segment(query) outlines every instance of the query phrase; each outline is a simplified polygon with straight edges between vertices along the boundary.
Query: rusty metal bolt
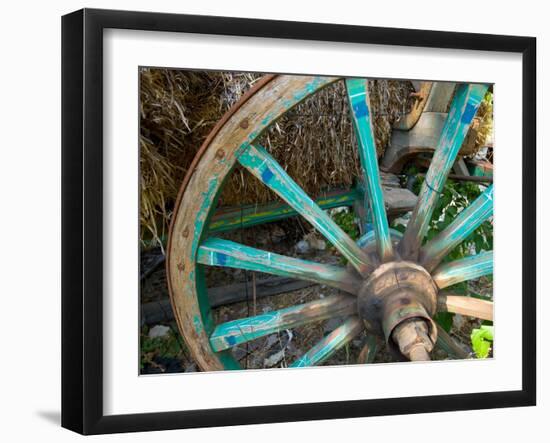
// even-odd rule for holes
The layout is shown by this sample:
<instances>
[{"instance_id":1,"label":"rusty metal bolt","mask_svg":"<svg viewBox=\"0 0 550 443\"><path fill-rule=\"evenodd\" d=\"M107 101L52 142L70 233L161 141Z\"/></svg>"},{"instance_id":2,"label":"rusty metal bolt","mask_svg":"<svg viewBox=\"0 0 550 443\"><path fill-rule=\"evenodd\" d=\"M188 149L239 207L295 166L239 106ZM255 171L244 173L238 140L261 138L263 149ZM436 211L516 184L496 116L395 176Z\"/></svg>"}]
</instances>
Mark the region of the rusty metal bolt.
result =
<instances>
[{"instance_id":1,"label":"rusty metal bolt","mask_svg":"<svg viewBox=\"0 0 550 443\"><path fill-rule=\"evenodd\" d=\"M217 157L215 158L222 159L225 155L225 153L223 149L221 148L217 150L215 156Z\"/></svg>"},{"instance_id":2,"label":"rusty metal bolt","mask_svg":"<svg viewBox=\"0 0 550 443\"><path fill-rule=\"evenodd\" d=\"M243 129L247 129L249 125L249 123L247 119L246 118L244 119L240 122L240 127Z\"/></svg>"}]
</instances>

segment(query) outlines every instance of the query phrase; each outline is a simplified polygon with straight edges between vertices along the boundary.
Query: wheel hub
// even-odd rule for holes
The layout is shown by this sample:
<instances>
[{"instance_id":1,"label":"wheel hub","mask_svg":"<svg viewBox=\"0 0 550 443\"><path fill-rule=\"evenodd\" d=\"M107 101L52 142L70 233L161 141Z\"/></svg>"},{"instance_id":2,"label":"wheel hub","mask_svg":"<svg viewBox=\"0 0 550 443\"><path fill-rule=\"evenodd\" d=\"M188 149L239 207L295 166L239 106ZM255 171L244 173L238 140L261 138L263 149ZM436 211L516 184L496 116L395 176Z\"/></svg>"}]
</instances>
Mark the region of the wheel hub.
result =
<instances>
[{"instance_id":1,"label":"wheel hub","mask_svg":"<svg viewBox=\"0 0 550 443\"><path fill-rule=\"evenodd\" d=\"M380 336L384 336L390 348L411 359L424 359L422 354L431 350L437 338L437 328L431 317L436 313L438 290L430 275L424 268L413 262L401 261L396 261L383 264L376 269L363 284L358 295L358 313L364 321L366 328L369 332Z\"/></svg>"}]
</instances>

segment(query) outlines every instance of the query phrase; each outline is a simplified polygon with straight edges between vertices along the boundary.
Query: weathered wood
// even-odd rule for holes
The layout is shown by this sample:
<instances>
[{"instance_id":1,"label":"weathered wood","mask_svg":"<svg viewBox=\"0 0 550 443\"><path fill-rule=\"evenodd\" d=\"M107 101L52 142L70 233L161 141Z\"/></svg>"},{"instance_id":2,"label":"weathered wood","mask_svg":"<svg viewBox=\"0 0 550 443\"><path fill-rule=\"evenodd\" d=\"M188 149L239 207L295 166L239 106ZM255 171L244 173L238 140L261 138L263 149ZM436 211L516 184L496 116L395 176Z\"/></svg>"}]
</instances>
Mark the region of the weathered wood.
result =
<instances>
[{"instance_id":1,"label":"weathered wood","mask_svg":"<svg viewBox=\"0 0 550 443\"><path fill-rule=\"evenodd\" d=\"M218 208L213 216L208 228L210 233L225 232L233 229L244 228L277 221L297 216L299 213L286 203L268 203L261 205L250 205ZM395 174L381 173L381 181L385 206L388 215L397 215L413 210L418 196L408 190L400 187L398 178ZM350 189L337 189L327 192L315 199L315 203L323 210L345 206L349 207L357 205L358 209L364 209L364 192L356 188Z\"/></svg>"},{"instance_id":2,"label":"weathered wood","mask_svg":"<svg viewBox=\"0 0 550 443\"><path fill-rule=\"evenodd\" d=\"M377 353L379 349L379 345L378 340L376 336L371 334L367 334L365 340L363 341L363 345L361 350L357 358L357 363L362 364L373 363Z\"/></svg>"},{"instance_id":3,"label":"weathered wood","mask_svg":"<svg viewBox=\"0 0 550 443\"><path fill-rule=\"evenodd\" d=\"M438 311L445 312L450 312L459 314L478 318L484 320L493 320L493 302L472 297L448 294L439 294L438 299Z\"/></svg>"},{"instance_id":4,"label":"weathered wood","mask_svg":"<svg viewBox=\"0 0 550 443\"><path fill-rule=\"evenodd\" d=\"M384 201L384 196L381 189L376 147L370 109L367 83L366 79L346 79L347 92L355 134L358 141L358 149L368 201L376 236L377 248L379 257L382 262L390 261L393 257L393 246L390 238L388 221Z\"/></svg>"},{"instance_id":5,"label":"weathered wood","mask_svg":"<svg viewBox=\"0 0 550 443\"><path fill-rule=\"evenodd\" d=\"M468 352L465 351L440 325L437 325L438 336L436 346L442 349L450 355L456 358L461 359L467 359L469 356Z\"/></svg>"},{"instance_id":6,"label":"weathered wood","mask_svg":"<svg viewBox=\"0 0 550 443\"><path fill-rule=\"evenodd\" d=\"M361 320L357 316L353 316L314 345L310 350L294 362L289 367L295 368L313 366L321 364L329 358L339 349L349 342L363 330L363 325Z\"/></svg>"},{"instance_id":7,"label":"weathered wood","mask_svg":"<svg viewBox=\"0 0 550 443\"><path fill-rule=\"evenodd\" d=\"M356 299L350 296L336 295L300 305L228 322L216 326L210 337L211 347L216 351L221 351L232 347L276 332L327 319L336 316L344 316L353 314L356 310Z\"/></svg>"},{"instance_id":8,"label":"weathered wood","mask_svg":"<svg viewBox=\"0 0 550 443\"><path fill-rule=\"evenodd\" d=\"M238 155L238 162L282 198L308 221L331 243L335 246L362 275L366 275L374 268L368 257L342 229L310 198L265 149L257 145L246 145Z\"/></svg>"},{"instance_id":9,"label":"weathered wood","mask_svg":"<svg viewBox=\"0 0 550 443\"><path fill-rule=\"evenodd\" d=\"M494 170L493 164L486 160L467 160L467 165L471 175L481 177L493 177L493 168Z\"/></svg>"},{"instance_id":10,"label":"weathered wood","mask_svg":"<svg viewBox=\"0 0 550 443\"><path fill-rule=\"evenodd\" d=\"M471 204L458 215L444 230L422 247L419 256L419 262L429 271L433 270L452 249L462 242L484 222L493 215L493 185L491 185Z\"/></svg>"},{"instance_id":11,"label":"weathered wood","mask_svg":"<svg viewBox=\"0 0 550 443\"><path fill-rule=\"evenodd\" d=\"M437 286L441 289L461 282L478 278L487 275L492 274L493 270L493 251L482 253L441 265L435 270L432 277Z\"/></svg>"},{"instance_id":12,"label":"weathered wood","mask_svg":"<svg viewBox=\"0 0 550 443\"><path fill-rule=\"evenodd\" d=\"M247 301L247 294L252 294L254 286L252 281L248 281L247 283L243 282L215 287L208 288L208 299L211 307L214 308L231 304ZM256 298L259 299L285 293L296 291L316 285L316 283L308 281L300 280L284 277L272 277L265 279L256 279ZM174 317L169 298L165 298L158 301L150 302L142 304L140 310L140 325L151 324L166 321L172 321Z\"/></svg>"},{"instance_id":13,"label":"weathered wood","mask_svg":"<svg viewBox=\"0 0 550 443\"><path fill-rule=\"evenodd\" d=\"M361 283L360 279L355 272L344 267L318 263L281 255L243 245L232 241L215 238L209 238L200 246L197 256L197 262L206 265L228 267L260 272L287 277L297 278L323 284L340 289L352 294L356 294Z\"/></svg>"},{"instance_id":14,"label":"weathered wood","mask_svg":"<svg viewBox=\"0 0 550 443\"><path fill-rule=\"evenodd\" d=\"M424 110L429 97L432 90L433 84L432 82L412 82L417 84L415 86L417 100L415 102L410 112L404 115L393 125L394 129L408 131L416 125Z\"/></svg>"},{"instance_id":15,"label":"weathered wood","mask_svg":"<svg viewBox=\"0 0 550 443\"><path fill-rule=\"evenodd\" d=\"M248 205L244 207L240 207L222 208L216 212L211 221L208 229L210 233L221 232L238 228L254 226L259 224L277 221L296 216L298 212L288 205L283 203L272 203L263 205ZM342 189L329 192L316 199L315 202L321 209L328 209L346 206L352 206L359 198L359 192L355 189Z\"/></svg>"},{"instance_id":16,"label":"weathered wood","mask_svg":"<svg viewBox=\"0 0 550 443\"><path fill-rule=\"evenodd\" d=\"M252 142L268 127L288 110L319 90L337 80L337 78L306 76L268 76L262 80L233 107L215 127L203 144L188 171L177 198L169 236L167 264L170 293L178 326L194 359L203 371L239 368L237 362L227 354L213 352L208 337L214 326L209 307L203 278L195 260L201 240L208 226L209 217L225 178L234 168L237 151L243 146Z\"/></svg>"},{"instance_id":17,"label":"weathered wood","mask_svg":"<svg viewBox=\"0 0 550 443\"><path fill-rule=\"evenodd\" d=\"M422 185L418 201L399 246L402 258L412 260L416 259L420 246L429 226L434 209L441 193L445 182L468 130L471 122L474 117L487 89L487 85L471 84L463 84L458 87L440 137L425 180Z\"/></svg>"},{"instance_id":18,"label":"weathered wood","mask_svg":"<svg viewBox=\"0 0 550 443\"><path fill-rule=\"evenodd\" d=\"M431 89L430 93L426 101L426 104L424 109L424 113L437 112L443 113L447 111L457 84L452 82L434 82Z\"/></svg>"},{"instance_id":19,"label":"weathered wood","mask_svg":"<svg viewBox=\"0 0 550 443\"><path fill-rule=\"evenodd\" d=\"M455 174L460 176L464 176L466 177L470 175L466 164L463 158L458 158L455 162L452 169Z\"/></svg>"},{"instance_id":20,"label":"weathered wood","mask_svg":"<svg viewBox=\"0 0 550 443\"><path fill-rule=\"evenodd\" d=\"M417 202L418 198L415 194L408 189L404 188L389 188L383 187L383 192L386 209L388 215L391 216L399 215L413 210Z\"/></svg>"},{"instance_id":21,"label":"weathered wood","mask_svg":"<svg viewBox=\"0 0 550 443\"><path fill-rule=\"evenodd\" d=\"M428 113L424 112L420 117L416 125L410 130L405 131L395 130L392 132L390 144L385 153L381 161L381 170L394 173L400 173L405 165L413 158L423 153L431 154L437 149L437 145L440 137L448 114L432 112Z\"/></svg>"},{"instance_id":22,"label":"weathered wood","mask_svg":"<svg viewBox=\"0 0 550 443\"><path fill-rule=\"evenodd\" d=\"M367 248L369 244L373 243L375 239L375 235L374 231L370 231L363 235L357 240L357 244L363 249ZM397 242L402 238L402 233L396 229L390 228L390 234L392 238L392 241Z\"/></svg>"}]
</instances>

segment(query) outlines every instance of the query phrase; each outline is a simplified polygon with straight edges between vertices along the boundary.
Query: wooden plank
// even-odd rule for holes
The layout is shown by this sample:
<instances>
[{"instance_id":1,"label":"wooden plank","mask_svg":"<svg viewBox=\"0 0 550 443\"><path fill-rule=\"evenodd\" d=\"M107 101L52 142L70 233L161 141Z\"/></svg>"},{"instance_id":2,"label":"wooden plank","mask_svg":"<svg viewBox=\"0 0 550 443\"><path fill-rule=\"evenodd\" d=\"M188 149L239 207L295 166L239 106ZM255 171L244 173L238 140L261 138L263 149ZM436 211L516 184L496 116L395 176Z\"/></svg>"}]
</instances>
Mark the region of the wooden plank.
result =
<instances>
[{"instance_id":1,"label":"wooden plank","mask_svg":"<svg viewBox=\"0 0 550 443\"><path fill-rule=\"evenodd\" d=\"M438 311L457 313L463 315L479 318L479 319L493 321L493 302L476 298L465 296L446 294L440 294L438 297Z\"/></svg>"},{"instance_id":2,"label":"wooden plank","mask_svg":"<svg viewBox=\"0 0 550 443\"><path fill-rule=\"evenodd\" d=\"M458 215L444 230L422 247L419 256L420 264L429 271L433 270L452 249L467 239L469 235L483 223L493 215L493 185L490 185L478 198Z\"/></svg>"},{"instance_id":3,"label":"wooden plank","mask_svg":"<svg viewBox=\"0 0 550 443\"><path fill-rule=\"evenodd\" d=\"M289 329L310 323L327 319L334 316L342 316L349 315L356 311L356 297L341 295L336 295L300 305L228 322L216 326L210 337L210 342L213 349L217 351L228 349L232 347L285 329Z\"/></svg>"},{"instance_id":4,"label":"wooden plank","mask_svg":"<svg viewBox=\"0 0 550 443\"><path fill-rule=\"evenodd\" d=\"M252 280L247 283L243 282L215 287L207 289L210 306L214 308L240 302L247 301L247 292L249 300L253 291ZM265 279L256 279L256 298L259 299L284 293L292 292L316 285L316 283L284 277L273 277ZM172 307L168 298L157 301L145 303L141 305L140 325L172 321L174 318Z\"/></svg>"},{"instance_id":5,"label":"wooden plank","mask_svg":"<svg viewBox=\"0 0 550 443\"><path fill-rule=\"evenodd\" d=\"M467 359L469 356L468 352L461 347L440 325L437 325L438 336L436 344L439 347L449 354L449 355L459 359Z\"/></svg>"},{"instance_id":6,"label":"wooden plank","mask_svg":"<svg viewBox=\"0 0 550 443\"><path fill-rule=\"evenodd\" d=\"M441 289L465 281L475 279L487 275L492 274L493 270L493 251L482 253L441 265L435 270L432 277L437 286Z\"/></svg>"},{"instance_id":7,"label":"wooden plank","mask_svg":"<svg viewBox=\"0 0 550 443\"><path fill-rule=\"evenodd\" d=\"M438 83L426 82L413 82L415 89L415 94L417 98L411 110L400 118L393 126L395 129L408 131L416 125L418 120L422 115L429 98L434 85Z\"/></svg>"},{"instance_id":8,"label":"wooden plank","mask_svg":"<svg viewBox=\"0 0 550 443\"><path fill-rule=\"evenodd\" d=\"M249 227L264 223L272 222L296 216L298 212L288 205L283 203L271 203L263 205L248 205L244 207L239 207L223 208L216 211L209 226L209 233L221 232L243 227ZM324 210L334 208L346 206L352 206L360 196L356 189L343 189L331 191L316 199L315 203Z\"/></svg>"},{"instance_id":9,"label":"wooden plank","mask_svg":"<svg viewBox=\"0 0 550 443\"><path fill-rule=\"evenodd\" d=\"M246 246L232 241L216 238L209 238L200 245L197 257L197 262L205 265L216 266L221 266L260 272L287 277L297 278L323 284L340 289L352 294L356 294L361 283L360 279L354 272L343 267L309 261L286 256Z\"/></svg>"},{"instance_id":10,"label":"wooden plank","mask_svg":"<svg viewBox=\"0 0 550 443\"><path fill-rule=\"evenodd\" d=\"M344 231L308 196L265 149L257 145L247 145L238 156L239 163L281 197L307 220L331 243L335 246L362 275L366 275L374 269L373 265L368 257Z\"/></svg>"},{"instance_id":11,"label":"wooden plank","mask_svg":"<svg viewBox=\"0 0 550 443\"><path fill-rule=\"evenodd\" d=\"M357 363L362 364L373 363L380 346L379 345L378 340L376 336L372 334L368 334L363 342L363 346L361 350L357 359Z\"/></svg>"},{"instance_id":12,"label":"wooden plank","mask_svg":"<svg viewBox=\"0 0 550 443\"><path fill-rule=\"evenodd\" d=\"M322 339L317 343L306 353L289 366L293 368L313 366L318 365L330 358L335 352L349 342L363 330L364 326L362 321L357 316L353 316Z\"/></svg>"},{"instance_id":13,"label":"wooden plank","mask_svg":"<svg viewBox=\"0 0 550 443\"><path fill-rule=\"evenodd\" d=\"M472 84L461 84L457 89L448 116L446 120L434 154L425 180L422 185L418 201L407 227L403 238L399 245L401 254L404 259L412 260L417 258L420 246L428 229L432 215L450 170L454 163L456 157L479 106L487 90L488 85Z\"/></svg>"},{"instance_id":14,"label":"wooden plank","mask_svg":"<svg viewBox=\"0 0 550 443\"><path fill-rule=\"evenodd\" d=\"M413 210L417 202L418 198L415 194L408 189L404 188L389 188L383 187L383 192L387 214L392 216L402 214Z\"/></svg>"},{"instance_id":15,"label":"wooden plank","mask_svg":"<svg viewBox=\"0 0 550 443\"><path fill-rule=\"evenodd\" d=\"M494 170L493 164L486 160L468 160L467 165L471 175L479 177L493 177L493 168Z\"/></svg>"},{"instance_id":16,"label":"wooden plank","mask_svg":"<svg viewBox=\"0 0 550 443\"><path fill-rule=\"evenodd\" d=\"M372 123L367 83L366 79L346 79L347 94L354 128L358 144L358 151L363 173L363 180L368 198L368 205L376 234L376 239L378 254L382 262L390 261L393 257L393 246L390 238L389 227L381 185L374 134Z\"/></svg>"}]
</instances>

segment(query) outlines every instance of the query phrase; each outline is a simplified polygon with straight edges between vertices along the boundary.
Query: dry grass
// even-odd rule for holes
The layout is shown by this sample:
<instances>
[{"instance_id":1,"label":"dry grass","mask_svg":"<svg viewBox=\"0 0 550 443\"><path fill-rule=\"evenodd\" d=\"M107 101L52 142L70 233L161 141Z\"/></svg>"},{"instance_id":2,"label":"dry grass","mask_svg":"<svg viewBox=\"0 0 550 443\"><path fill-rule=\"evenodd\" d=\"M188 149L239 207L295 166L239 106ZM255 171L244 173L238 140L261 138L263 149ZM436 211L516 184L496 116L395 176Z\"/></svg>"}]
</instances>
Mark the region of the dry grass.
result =
<instances>
[{"instance_id":1,"label":"dry grass","mask_svg":"<svg viewBox=\"0 0 550 443\"><path fill-rule=\"evenodd\" d=\"M194 156L211 129L223 115L261 76L257 74L177 70L171 69L143 68L140 77L140 164L141 206L140 211L141 239L160 244L167 231L177 191ZM309 195L316 196L329 187L351 185L355 177L359 176L360 168L343 82L337 82L308 99L284 116L261 137L261 142ZM410 106L412 83L407 81L371 80L369 86L378 154L382 155L390 139L392 125ZM245 171L237 167L227 181L220 199L220 205L236 205L271 201L276 199L275 195ZM478 131L475 141L476 146L483 135Z\"/></svg>"}]
</instances>

